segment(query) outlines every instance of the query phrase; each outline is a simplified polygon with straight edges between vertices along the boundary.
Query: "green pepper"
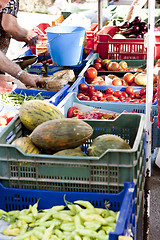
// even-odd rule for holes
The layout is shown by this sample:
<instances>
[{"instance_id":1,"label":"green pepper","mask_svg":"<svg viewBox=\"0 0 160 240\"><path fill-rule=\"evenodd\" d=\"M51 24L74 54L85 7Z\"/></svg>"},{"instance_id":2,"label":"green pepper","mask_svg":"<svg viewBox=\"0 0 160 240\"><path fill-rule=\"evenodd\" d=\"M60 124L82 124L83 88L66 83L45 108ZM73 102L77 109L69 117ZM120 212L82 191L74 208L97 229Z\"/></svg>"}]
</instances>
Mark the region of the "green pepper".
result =
<instances>
[{"instance_id":1,"label":"green pepper","mask_svg":"<svg viewBox=\"0 0 160 240\"><path fill-rule=\"evenodd\" d=\"M101 223L98 221L91 221L93 222L89 221L85 221L84 224L84 226L88 229L90 229L96 231L101 227Z\"/></svg>"},{"instance_id":2,"label":"green pepper","mask_svg":"<svg viewBox=\"0 0 160 240\"><path fill-rule=\"evenodd\" d=\"M89 209L91 208L95 208L94 207L89 201L78 200L73 202Z\"/></svg>"},{"instance_id":3,"label":"green pepper","mask_svg":"<svg viewBox=\"0 0 160 240\"><path fill-rule=\"evenodd\" d=\"M71 232L75 230L75 226L74 222L65 222L60 225L60 229L64 231L70 231Z\"/></svg>"}]
</instances>

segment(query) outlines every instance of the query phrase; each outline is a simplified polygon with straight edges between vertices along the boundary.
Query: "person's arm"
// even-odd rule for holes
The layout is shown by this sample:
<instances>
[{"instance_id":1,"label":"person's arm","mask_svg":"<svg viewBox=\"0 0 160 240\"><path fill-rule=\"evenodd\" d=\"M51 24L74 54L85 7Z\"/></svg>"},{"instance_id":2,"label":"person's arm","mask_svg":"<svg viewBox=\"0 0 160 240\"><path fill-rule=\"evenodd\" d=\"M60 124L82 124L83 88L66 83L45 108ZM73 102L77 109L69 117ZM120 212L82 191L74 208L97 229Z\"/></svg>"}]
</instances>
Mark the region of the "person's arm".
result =
<instances>
[{"instance_id":1,"label":"person's arm","mask_svg":"<svg viewBox=\"0 0 160 240\"><path fill-rule=\"evenodd\" d=\"M147 0L134 0L131 5L128 12L125 20L130 22L135 18L142 7L146 4Z\"/></svg>"},{"instance_id":2,"label":"person's arm","mask_svg":"<svg viewBox=\"0 0 160 240\"><path fill-rule=\"evenodd\" d=\"M3 13L2 17L2 21L1 23L4 30L5 31L13 37L11 38L13 38L18 41L23 41L29 44L29 45L33 45L36 44L36 41L32 43L33 38L37 36L37 40L38 39L38 35L34 31L25 29L19 25L16 17L12 15L7 13Z\"/></svg>"},{"instance_id":3,"label":"person's arm","mask_svg":"<svg viewBox=\"0 0 160 240\"><path fill-rule=\"evenodd\" d=\"M27 72L21 70L20 66L13 62L8 58L0 51L0 71L7 73L13 77L18 79L23 83L26 85L28 85L34 87L40 86L41 87L45 86L45 82L41 76L27 73Z\"/></svg>"}]
</instances>

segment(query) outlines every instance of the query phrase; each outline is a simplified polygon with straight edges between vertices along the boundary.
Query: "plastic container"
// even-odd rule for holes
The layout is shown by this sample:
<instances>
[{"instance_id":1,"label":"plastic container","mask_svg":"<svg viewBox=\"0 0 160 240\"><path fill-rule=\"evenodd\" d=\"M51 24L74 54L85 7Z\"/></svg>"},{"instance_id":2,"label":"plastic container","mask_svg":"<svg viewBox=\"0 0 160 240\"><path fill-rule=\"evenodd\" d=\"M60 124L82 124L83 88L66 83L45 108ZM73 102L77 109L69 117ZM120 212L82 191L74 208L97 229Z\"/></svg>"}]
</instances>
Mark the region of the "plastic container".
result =
<instances>
[{"instance_id":1,"label":"plastic container","mask_svg":"<svg viewBox=\"0 0 160 240\"><path fill-rule=\"evenodd\" d=\"M86 83L85 78L86 77L83 77L79 76L72 86L69 88L68 92L76 92L77 95L79 92L79 86L81 83L85 83L88 86L92 85L93 86L94 86L95 90L99 90L100 92L105 93L108 88L112 88L114 92L116 90L125 91L126 89L126 87L124 86L108 85L94 85L90 84ZM134 91L138 91L143 88L145 87L138 86L140 87L135 86L137 87L132 87ZM133 106L139 105L144 107L145 109L145 103L133 103ZM95 102L95 106L99 106L100 103L101 105L100 101ZM125 102L119 102L119 104L131 104L128 102L129 103ZM156 101L151 105L157 105L157 101ZM106 102L102 102L105 104L106 104ZM81 102L83 102L82 100ZM113 103L112 101L111 103Z\"/></svg>"},{"instance_id":2,"label":"plastic container","mask_svg":"<svg viewBox=\"0 0 160 240\"><path fill-rule=\"evenodd\" d=\"M135 183L136 189L136 213L138 216L139 209L139 205L141 201L144 184L144 137L143 133L144 125L144 116L141 114L129 114L125 113L120 115L117 119L109 121L100 120L98 121L94 120L87 121L92 127L94 131L92 137L82 146L82 150L87 153L87 149L94 138L105 133L109 133L118 135L127 141L130 145L132 149L131 150L113 149L107 151L99 157L58 156L43 154L36 155L30 154L26 154L16 147L10 144L15 138L24 136L28 133L20 121L18 115L13 122L8 124L7 128L0 133L0 178L3 185L7 187L37 189L60 191L96 192L103 192L116 193L122 190L125 181L131 181ZM11 131L13 135L12 139L6 140Z\"/></svg>"},{"instance_id":3,"label":"plastic container","mask_svg":"<svg viewBox=\"0 0 160 240\"><path fill-rule=\"evenodd\" d=\"M98 33L98 38L97 42L98 46L98 50L99 56L103 59L111 59L134 60L138 60L142 59L146 60L147 58L147 50L144 43L144 39L133 39L135 38L129 39L113 39L114 34L119 31L118 27L112 26L104 26ZM155 59L156 59L160 58L160 47L159 38L160 37L156 36L155 51Z\"/></svg>"},{"instance_id":4,"label":"plastic container","mask_svg":"<svg viewBox=\"0 0 160 240\"><path fill-rule=\"evenodd\" d=\"M47 101L48 101L56 106L58 105L63 98L67 95L68 91L68 90L70 86L68 84L64 86L61 90L57 92L53 91L38 90L26 89L16 88L12 94L20 94L30 96L36 96L37 94L41 94L41 96L46 96L51 98L47 99Z\"/></svg>"},{"instance_id":5,"label":"plastic container","mask_svg":"<svg viewBox=\"0 0 160 240\"><path fill-rule=\"evenodd\" d=\"M45 30L46 30L47 27L52 27L47 23L41 23L38 25L34 28L33 27L33 31L35 31L39 36L39 38L36 45L32 46L29 46L29 47L32 51L33 54L39 55L41 53L42 55L42 52L46 52L47 48L46 44L48 41L47 35Z\"/></svg>"},{"instance_id":6,"label":"plastic container","mask_svg":"<svg viewBox=\"0 0 160 240\"><path fill-rule=\"evenodd\" d=\"M131 234L135 235L135 210L134 187L134 183L130 182L125 182L123 190L119 193L115 194L107 193L97 193L83 192L85 193L77 192L71 192L51 191L35 190L7 188L3 187L0 183L0 195L1 197L0 208L6 211L17 210L21 210L29 207L30 203L32 205L36 203L40 198L38 205L38 209L48 209L56 205L64 205L64 195L66 195L66 201L73 202L77 200L85 200L90 202L96 207L101 208L105 208L104 204L107 200L110 204L110 209L114 211L120 211L119 217L116 226L115 231L109 234L109 240L118 240L118 236L122 235ZM4 235L0 235L0 240L1 238Z\"/></svg>"},{"instance_id":7,"label":"plastic container","mask_svg":"<svg viewBox=\"0 0 160 240\"><path fill-rule=\"evenodd\" d=\"M90 28L90 30L86 30L85 38L84 47L84 52L87 56L91 51L97 52L97 38L98 28L98 24L92 24Z\"/></svg>"},{"instance_id":8,"label":"plastic container","mask_svg":"<svg viewBox=\"0 0 160 240\"><path fill-rule=\"evenodd\" d=\"M118 102L103 102L99 101L98 103L95 101L85 101L79 100L76 96L78 95L74 92L70 92L72 93L68 93L66 97L56 106L61 109L62 113L67 117L67 113L69 109L69 108L73 106L73 103L83 104L83 105L92 107L97 108L100 110L102 109L107 110L118 113L123 113L121 112L125 111L129 113L132 111L139 113L145 114L146 109L145 105L129 103L124 103L122 104ZM157 114L157 105L153 105L152 108L152 117L156 116Z\"/></svg>"},{"instance_id":9,"label":"plastic container","mask_svg":"<svg viewBox=\"0 0 160 240\"><path fill-rule=\"evenodd\" d=\"M54 63L59 66L71 66L78 65L82 63L83 54L83 50L85 33L86 29L82 27L72 26L56 26L54 27L50 27L46 29L47 37L51 52L51 56Z\"/></svg>"}]
</instances>

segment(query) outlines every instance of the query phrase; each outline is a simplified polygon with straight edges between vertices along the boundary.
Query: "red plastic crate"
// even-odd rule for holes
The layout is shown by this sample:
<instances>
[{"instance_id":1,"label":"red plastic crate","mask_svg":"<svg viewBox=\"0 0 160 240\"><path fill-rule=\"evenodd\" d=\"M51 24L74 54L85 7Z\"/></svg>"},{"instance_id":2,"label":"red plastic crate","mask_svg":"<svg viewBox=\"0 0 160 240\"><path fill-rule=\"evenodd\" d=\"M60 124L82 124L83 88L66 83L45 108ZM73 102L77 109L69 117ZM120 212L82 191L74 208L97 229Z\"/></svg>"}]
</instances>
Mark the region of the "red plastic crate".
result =
<instances>
[{"instance_id":1,"label":"red plastic crate","mask_svg":"<svg viewBox=\"0 0 160 240\"><path fill-rule=\"evenodd\" d=\"M98 24L92 24L90 30L87 30L86 32L84 46L84 51L86 55L87 53L87 55L92 51L97 52L97 38L98 28Z\"/></svg>"},{"instance_id":2,"label":"red plastic crate","mask_svg":"<svg viewBox=\"0 0 160 240\"><path fill-rule=\"evenodd\" d=\"M147 59L147 50L144 44L144 39L134 38L136 39L113 39L113 36L119 31L118 27L114 26L104 26L98 33L97 46L98 44L98 51L100 58L105 59L110 59L137 60L143 60ZM156 38L155 49L155 59L156 59L160 58L160 35L158 36L157 34Z\"/></svg>"},{"instance_id":3,"label":"red plastic crate","mask_svg":"<svg viewBox=\"0 0 160 240\"><path fill-rule=\"evenodd\" d=\"M43 51L43 48L47 49L46 44L48 41L47 35L45 31L46 28L51 26L47 23L41 23L34 28L33 29L39 36L39 38L36 45L32 46L30 46L30 50L31 49L33 54L37 54L38 56L38 52L39 48L42 48Z\"/></svg>"}]
</instances>

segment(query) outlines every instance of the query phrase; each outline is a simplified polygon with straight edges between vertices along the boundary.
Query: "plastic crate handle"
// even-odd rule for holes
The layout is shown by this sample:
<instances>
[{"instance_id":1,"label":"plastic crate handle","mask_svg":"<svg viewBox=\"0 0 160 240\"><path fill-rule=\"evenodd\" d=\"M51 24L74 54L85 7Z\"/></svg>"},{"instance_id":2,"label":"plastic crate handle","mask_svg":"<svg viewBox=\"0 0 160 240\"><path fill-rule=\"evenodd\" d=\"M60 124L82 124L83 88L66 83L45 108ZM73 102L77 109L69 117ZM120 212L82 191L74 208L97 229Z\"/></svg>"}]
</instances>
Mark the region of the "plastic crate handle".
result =
<instances>
[{"instance_id":1,"label":"plastic crate handle","mask_svg":"<svg viewBox=\"0 0 160 240\"><path fill-rule=\"evenodd\" d=\"M50 103L55 103L57 105L60 101L62 99L67 95L69 87L71 86L67 84L63 87L63 88L58 91L52 98L48 100Z\"/></svg>"}]
</instances>

